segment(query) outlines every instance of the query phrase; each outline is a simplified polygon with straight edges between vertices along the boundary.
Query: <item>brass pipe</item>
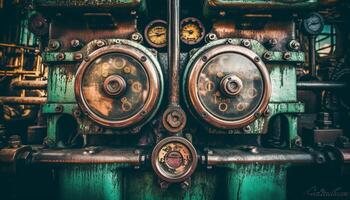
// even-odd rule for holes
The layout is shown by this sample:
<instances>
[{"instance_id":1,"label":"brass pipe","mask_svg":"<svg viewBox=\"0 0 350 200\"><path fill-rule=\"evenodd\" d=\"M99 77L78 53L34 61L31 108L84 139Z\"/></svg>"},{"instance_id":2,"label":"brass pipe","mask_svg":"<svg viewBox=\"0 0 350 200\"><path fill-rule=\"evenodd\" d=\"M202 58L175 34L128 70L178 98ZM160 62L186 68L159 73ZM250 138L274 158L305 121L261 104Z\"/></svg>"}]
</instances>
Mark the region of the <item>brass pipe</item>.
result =
<instances>
[{"instance_id":1,"label":"brass pipe","mask_svg":"<svg viewBox=\"0 0 350 200\"><path fill-rule=\"evenodd\" d=\"M38 105L45 104L47 102L47 98L45 97L0 97L0 103L7 104L11 104L28 105Z\"/></svg>"},{"instance_id":2,"label":"brass pipe","mask_svg":"<svg viewBox=\"0 0 350 200\"><path fill-rule=\"evenodd\" d=\"M12 86L16 89L46 89L47 87L47 81L17 81L13 83L12 82Z\"/></svg>"}]
</instances>

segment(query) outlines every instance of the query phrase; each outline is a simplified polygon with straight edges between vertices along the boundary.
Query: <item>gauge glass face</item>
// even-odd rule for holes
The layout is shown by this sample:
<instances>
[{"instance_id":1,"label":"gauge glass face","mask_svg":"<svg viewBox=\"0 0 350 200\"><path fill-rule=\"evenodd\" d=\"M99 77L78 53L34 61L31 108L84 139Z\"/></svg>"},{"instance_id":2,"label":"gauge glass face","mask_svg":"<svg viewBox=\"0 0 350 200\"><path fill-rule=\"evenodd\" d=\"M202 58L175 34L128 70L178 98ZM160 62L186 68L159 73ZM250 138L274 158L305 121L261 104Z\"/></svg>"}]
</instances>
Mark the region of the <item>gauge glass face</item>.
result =
<instances>
[{"instance_id":1,"label":"gauge glass face","mask_svg":"<svg viewBox=\"0 0 350 200\"><path fill-rule=\"evenodd\" d=\"M94 113L100 117L107 120L114 121L121 120L129 118L139 112L143 107L148 97L149 91L149 82L147 74L144 68L137 60L130 56L119 53L108 53L97 58L90 64L84 73L81 85L82 91L82 95L89 109ZM107 81L109 84L107 88L113 90L120 86L119 82L113 81L108 82L112 77L117 77L125 82L125 86L124 91L116 96L112 96L106 92L104 85Z\"/></svg>"},{"instance_id":2,"label":"gauge glass face","mask_svg":"<svg viewBox=\"0 0 350 200\"><path fill-rule=\"evenodd\" d=\"M183 144L179 142L172 142L164 145L160 150L158 154L157 161L159 166L162 171L162 173L166 174L167 176L175 178L184 174L191 168L193 161L191 152L189 148Z\"/></svg>"},{"instance_id":3,"label":"gauge glass face","mask_svg":"<svg viewBox=\"0 0 350 200\"><path fill-rule=\"evenodd\" d=\"M166 46L167 40L167 26L165 22L161 21L153 21L155 22L151 22L151 24L147 26L146 31L146 38L147 40L150 44L151 45L155 47L162 47Z\"/></svg>"},{"instance_id":4,"label":"gauge glass face","mask_svg":"<svg viewBox=\"0 0 350 200\"><path fill-rule=\"evenodd\" d=\"M240 54L234 53L223 53L214 57L207 62L200 72L197 85L198 89L198 94L201 104L212 114L219 118L232 121L242 119L254 112L260 104L264 94L264 86L263 77L260 71L254 63L248 58ZM239 92L233 96L228 96L223 93L221 84L223 79L228 76L231 76L239 80L240 88ZM237 84L231 83L230 87L237 87Z\"/></svg>"},{"instance_id":5,"label":"gauge glass face","mask_svg":"<svg viewBox=\"0 0 350 200\"><path fill-rule=\"evenodd\" d=\"M196 19L192 18L188 19L184 19L181 25L181 28L180 37L183 42L187 44L196 44L201 41L204 36L204 29L200 21Z\"/></svg>"}]
</instances>

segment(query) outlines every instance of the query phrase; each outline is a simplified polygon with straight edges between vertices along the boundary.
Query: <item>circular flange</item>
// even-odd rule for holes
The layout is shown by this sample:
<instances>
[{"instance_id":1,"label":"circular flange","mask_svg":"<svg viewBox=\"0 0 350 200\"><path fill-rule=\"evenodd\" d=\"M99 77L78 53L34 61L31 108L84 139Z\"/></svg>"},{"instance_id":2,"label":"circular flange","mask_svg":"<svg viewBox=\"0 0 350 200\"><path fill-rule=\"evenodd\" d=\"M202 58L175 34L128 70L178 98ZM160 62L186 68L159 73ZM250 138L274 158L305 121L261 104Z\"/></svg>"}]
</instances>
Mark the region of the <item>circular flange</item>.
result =
<instances>
[{"instance_id":1,"label":"circular flange","mask_svg":"<svg viewBox=\"0 0 350 200\"><path fill-rule=\"evenodd\" d=\"M193 17L189 17L184 19L180 22L180 38L182 42L189 45L193 45L197 44L202 41L205 35L205 29L203 25L199 19Z\"/></svg>"},{"instance_id":2,"label":"circular flange","mask_svg":"<svg viewBox=\"0 0 350 200\"><path fill-rule=\"evenodd\" d=\"M187 140L181 137L177 137L169 137L162 140L157 144L153 150L152 155L152 166L157 175L163 180L169 182L180 182L184 181L190 177L193 173L197 165L198 159L197 153L195 149L191 143Z\"/></svg>"},{"instance_id":3,"label":"circular flange","mask_svg":"<svg viewBox=\"0 0 350 200\"><path fill-rule=\"evenodd\" d=\"M225 129L240 128L250 124L260 116L264 112L268 105L272 88L268 70L258 55L249 49L239 46L227 44L220 44L205 51L197 56L192 63L186 76L186 95L190 102L190 107L194 109L196 114L210 124L218 128Z\"/></svg>"},{"instance_id":4,"label":"circular flange","mask_svg":"<svg viewBox=\"0 0 350 200\"><path fill-rule=\"evenodd\" d=\"M164 126L168 131L172 133L176 133L180 131L185 127L187 120L187 118L185 112L179 107L169 107L164 113L162 118L162 122Z\"/></svg>"},{"instance_id":5,"label":"circular flange","mask_svg":"<svg viewBox=\"0 0 350 200\"><path fill-rule=\"evenodd\" d=\"M122 44L117 44L100 48L88 55L88 59L84 59L76 73L75 86L75 96L80 107L89 118L98 123L104 126L114 128L124 128L139 124L147 120L157 111L162 93L162 82L160 70L154 60L145 50L130 45Z\"/></svg>"}]
</instances>

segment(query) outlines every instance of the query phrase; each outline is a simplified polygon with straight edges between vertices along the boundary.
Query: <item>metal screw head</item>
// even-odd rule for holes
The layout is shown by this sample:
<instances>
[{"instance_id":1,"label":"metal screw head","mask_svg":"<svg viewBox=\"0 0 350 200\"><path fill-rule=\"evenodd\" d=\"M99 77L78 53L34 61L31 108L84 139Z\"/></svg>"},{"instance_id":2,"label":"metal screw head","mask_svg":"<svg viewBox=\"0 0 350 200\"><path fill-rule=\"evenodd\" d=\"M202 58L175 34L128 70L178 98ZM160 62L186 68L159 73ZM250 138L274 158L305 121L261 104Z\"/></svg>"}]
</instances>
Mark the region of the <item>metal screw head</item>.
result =
<instances>
[{"instance_id":1,"label":"metal screw head","mask_svg":"<svg viewBox=\"0 0 350 200\"><path fill-rule=\"evenodd\" d=\"M50 50L58 50L60 47L60 42L57 40L50 40L48 46Z\"/></svg>"},{"instance_id":2,"label":"metal screw head","mask_svg":"<svg viewBox=\"0 0 350 200\"><path fill-rule=\"evenodd\" d=\"M207 62L208 58L205 56L203 56L202 59L203 62Z\"/></svg>"},{"instance_id":3,"label":"metal screw head","mask_svg":"<svg viewBox=\"0 0 350 200\"><path fill-rule=\"evenodd\" d=\"M139 32L136 32L131 35L131 40L132 40L139 43L143 41L143 37L142 36Z\"/></svg>"},{"instance_id":4,"label":"metal screw head","mask_svg":"<svg viewBox=\"0 0 350 200\"><path fill-rule=\"evenodd\" d=\"M297 51L300 49L300 45L301 46L299 42L295 40L291 40L293 41L290 41L288 45L289 49Z\"/></svg>"},{"instance_id":5,"label":"metal screw head","mask_svg":"<svg viewBox=\"0 0 350 200\"><path fill-rule=\"evenodd\" d=\"M84 54L77 52L79 53L75 53L74 56L74 60L80 61L81 59L82 61L83 55Z\"/></svg>"},{"instance_id":6,"label":"metal screw head","mask_svg":"<svg viewBox=\"0 0 350 200\"><path fill-rule=\"evenodd\" d=\"M265 58L263 59L270 60L272 59L272 52L268 51L266 52L265 52L263 56Z\"/></svg>"},{"instance_id":7,"label":"metal screw head","mask_svg":"<svg viewBox=\"0 0 350 200\"><path fill-rule=\"evenodd\" d=\"M63 61L65 58L65 54L63 53L58 53L56 59L59 61Z\"/></svg>"},{"instance_id":8,"label":"metal screw head","mask_svg":"<svg viewBox=\"0 0 350 200\"><path fill-rule=\"evenodd\" d=\"M250 48L251 46L251 42L249 40L245 39L241 41L241 45L247 48Z\"/></svg>"},{"instance_id":9,"label":"metal screw head","mask_svg":"<svg viewBox=\"0 0 350 200\"><path fill-rule=\"evenodd\" d=\"M216 34L212 33L208 33L205 38L205 40L207 43L213 41L217 40L218 39Z\"/></svg>"},{"instance_id":10,"label":"metal screw head","mask_svg":"<svg viewBox=\"0 0 350 200\"><path fill-rule=\"evenodd\" d=\"M254 60L254 62L259 62L260 60L260 58L259 57L255 57Z\"/></svg>"},{"instance_id":11,"label":"metal screw head","mask_svg":"<svg viewBox=\"0 0 350 200\"><path fill-rule=\"evenodd\" d=\"M106 45L106 44L103 40L100 40L96 41L96 45L99 49L100 48Z\"/></svg>"},{"instance_id":12,"label":"metal screw head","mask_svg":"<svg viewBox=\"0 0 350 200\"><path fill-rule=\"evenodd\" d=\"M63 107L62 105L59 105L55 107L55 112L60 113L62 113L64 108Z\"/></svg>"},{"instance_id":13,"label":"metal screw head","mask_svg":"<svg viewBox=\"0 0 350 200\"><path fill-rule=\"evenodd\" d=\"M70 43L72 48L77 48L81 46L81 42L79 40L75 39L73 39L73 41L72 39Z\"/></svg>"},{"instance_id":14,"label":"metal screw head","mask_svg":"<svg viewBox=\"0 0 350 200\"><path fill-rule=\"evenodd\" d=\"M290 60L292 56L290 52L285 52L283 56L283 59L288 60Z\"/></svg>"}]
</instances>

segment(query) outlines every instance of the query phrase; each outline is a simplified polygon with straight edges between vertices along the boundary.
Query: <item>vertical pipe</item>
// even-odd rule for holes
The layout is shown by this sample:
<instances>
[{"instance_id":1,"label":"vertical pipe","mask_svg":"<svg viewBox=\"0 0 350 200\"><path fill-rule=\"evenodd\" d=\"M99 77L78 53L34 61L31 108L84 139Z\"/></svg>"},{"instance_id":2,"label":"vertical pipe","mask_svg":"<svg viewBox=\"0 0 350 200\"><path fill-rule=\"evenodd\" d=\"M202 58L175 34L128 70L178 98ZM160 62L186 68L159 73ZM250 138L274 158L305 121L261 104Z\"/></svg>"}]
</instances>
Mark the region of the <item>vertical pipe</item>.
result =
<instances>
[{"instance_id":1,"label":"vertical pipe","mask_svg":"<svg viewBox=\"0 0 350 200\"><path fill-rule=\"evenodd\" d=\"M314 35L310 35L309 38L309 63L310 71L312 76L315 77L317 76L316 63L315 41L315 37Z\"/></svg>"},{"instance_id":2,"label":"vertical pipe","mask_svg":"<svg viewBox=\"0 0 350 200\"><path fill-rule=\"evenodd\" d=\"M180 16L180 0L168 0L168 37L168 48L169 78L170 82L169 85L170 91L170 95L169 104L175 106L179 106L179 73L180 49L179 30L180 26L179 22Z\"/></svg>"}]
</instances>

